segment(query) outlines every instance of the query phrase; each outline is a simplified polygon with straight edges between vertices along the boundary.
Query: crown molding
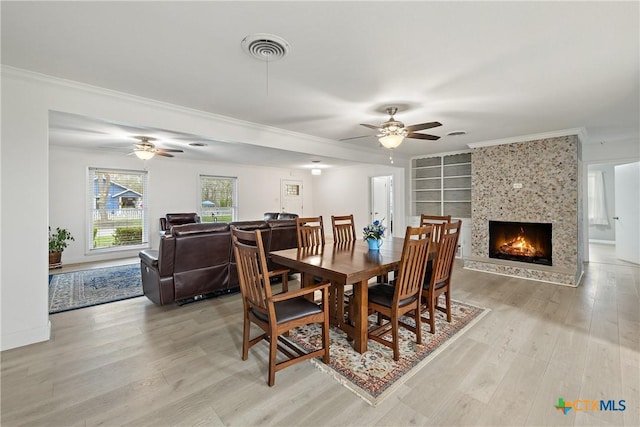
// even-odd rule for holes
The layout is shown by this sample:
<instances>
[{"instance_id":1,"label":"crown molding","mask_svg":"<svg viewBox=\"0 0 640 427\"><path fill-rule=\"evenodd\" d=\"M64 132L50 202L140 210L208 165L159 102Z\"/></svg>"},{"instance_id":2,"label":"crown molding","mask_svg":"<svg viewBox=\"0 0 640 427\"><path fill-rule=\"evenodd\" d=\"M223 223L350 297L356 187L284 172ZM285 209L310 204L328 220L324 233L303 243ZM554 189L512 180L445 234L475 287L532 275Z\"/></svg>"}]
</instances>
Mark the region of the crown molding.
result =
<instances>
[{"instance_id":1,"label":"crown molding","mask_svg":"<svg viewBox=\"0 0 640 427\"><path fill-rule=\"evenodd\" d=\"M506 138L473 143L468 144L468 148L478 148L492 146L509 144L527 142L537 140L553 138L573 135L577 135L580 142L583 143L588 143L589 141L585 127L581 127L577 128L553 131L542 133L525 135Z\"/></svg>"}]
</instances>

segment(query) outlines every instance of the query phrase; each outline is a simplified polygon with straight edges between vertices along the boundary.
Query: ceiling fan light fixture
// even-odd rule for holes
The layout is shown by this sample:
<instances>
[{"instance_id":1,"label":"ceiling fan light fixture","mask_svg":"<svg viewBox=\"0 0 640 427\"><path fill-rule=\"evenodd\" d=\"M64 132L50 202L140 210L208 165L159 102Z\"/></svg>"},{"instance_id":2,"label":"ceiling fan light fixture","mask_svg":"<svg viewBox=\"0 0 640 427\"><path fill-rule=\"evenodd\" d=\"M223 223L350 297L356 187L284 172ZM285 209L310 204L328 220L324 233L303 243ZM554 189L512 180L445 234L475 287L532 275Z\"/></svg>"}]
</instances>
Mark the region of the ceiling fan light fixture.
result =
<instances>
[{"instance_id":1,"label":"ceiling fan light fixture","mask_svg":"<svg viewBox=\"0 0 640 427\"><path fill-rule=\"evenodd\" d=\"M386 148L393 149L399 146L403 142L404 136L401 134L396 133L392 133L383 136L379 138L379 142Z\"/></svg>"},{"instance_id":2,"label":"ceiling fan light fixture","mask_svg":"<svg viewBox=\"0 0 640 427\"><path fill-rule=\"evenodd\" d=\"M148 160L154 157L155 153L154 151L151 151L143 149L135 149L134 152L137 157L142 160Z\"/></svg>"}]
</instances>

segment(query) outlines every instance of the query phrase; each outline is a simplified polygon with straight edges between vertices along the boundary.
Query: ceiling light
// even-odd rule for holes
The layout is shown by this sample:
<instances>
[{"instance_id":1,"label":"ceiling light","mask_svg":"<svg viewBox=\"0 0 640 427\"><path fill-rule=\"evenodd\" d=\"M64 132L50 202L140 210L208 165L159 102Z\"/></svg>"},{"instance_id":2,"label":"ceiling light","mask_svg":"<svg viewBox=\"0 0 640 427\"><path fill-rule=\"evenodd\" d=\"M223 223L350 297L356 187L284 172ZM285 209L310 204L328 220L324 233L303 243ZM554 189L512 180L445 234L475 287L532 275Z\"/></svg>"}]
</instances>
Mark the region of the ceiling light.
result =
<instances>
[{"instance_id":1,"label":"ceiling light","mask_svg":"<svg viewBox=\"0 0 640 427\"><path fill-rule=\"evenodd\" d=\"M314 168L312 169L311 170L311 174L317 176L322 174L322 170L318 168Z\"/></svg>"},{"instance_id":2,"label":"ceiling light","mask_svg":"<svg viewBox=\"0 0 640 427\"><path fill-rule=\"evenodd\" d=\"M400 133L393 132L395 133L390 133L379 138L379 142L386 148L391 149L398 147L403 141L404 137L405 136Z\"/></svg>"},{"instance_id":3,"label":"ceiling light","mask_svg":"<svg viewBox=\"0 0 640 427\"><path fill-rule=\"evenodd\" d=\"M135 149L134 152L136 156L140 159L144 160L148 160L154 157L155 153L155 152L151 150L141 149Z\"/></svg>"}]
</instances>

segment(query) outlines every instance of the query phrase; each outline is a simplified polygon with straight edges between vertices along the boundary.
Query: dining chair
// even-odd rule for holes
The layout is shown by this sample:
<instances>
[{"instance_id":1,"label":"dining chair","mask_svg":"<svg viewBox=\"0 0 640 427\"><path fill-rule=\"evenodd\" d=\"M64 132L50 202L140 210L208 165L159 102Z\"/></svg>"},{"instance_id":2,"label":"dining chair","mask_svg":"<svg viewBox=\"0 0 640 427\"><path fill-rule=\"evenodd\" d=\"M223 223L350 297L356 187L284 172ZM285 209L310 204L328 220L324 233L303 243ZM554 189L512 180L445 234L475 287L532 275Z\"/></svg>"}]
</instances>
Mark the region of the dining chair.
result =
<instances>
[{"instance_id":1,"label":"dining chair","mask_svg":"<svg viewBox=\"0 0 640 427\"><path fill-rule=\"evenodd\" d=\"M325 237L324 233L323 220L322 216L318 217L314 217L296 218L296 227L298 248L306 248L314 246L325 246Z\"/></svg>"},{"instance_id":2,"label":"dining chair","mask_svg":"<svg viewBox=\"0 0 640 427\"><path fill-rule=\"evenodd\" d=\"M451 322L451 301L450 297L451 285L451 278L455 256L457 249L461 225L461 220L453 223L435 225L434 228L439 228L438 232L441 236L432 259L432 269L426 268L423 286L421 312L423 313L428 312L429 317L422 319L430 324L430 333L435 333L435 309L445 313L447 322ZM445 294L445 307L439 306L439 296Z\"/></svg>"},{"instance_id":3,"label":"dining chair","mask_svg":"<svg viewBox=\"0 0 640 427\"><path fill-rule=\"evenodd\" d=\"M354 217L351 213L350 215L331 215L334 245L338 246L347 245L356 242L356 235ZM332 304L335 302L337 312L336 316L339 327L345 320L345 308L349 306L350 300L347 294L345 296L345 289L343 286L335 287L335 295L332 294Z\"/></svg>"},{"instance_id":4,"label":"dining chair","mask_svg":"<svg viewBox=\"0 0 640 427\"><path fill-rule=\"evenodd\" d=\"M420 310L421 294L424 278L427 255L432 241L431 237L432 229L431 225L422 227L407 227L397 278L394 286L388 283L378 283L368 288L368 304L370 309L378 313L378 325L368 332L368 338L393 349L393 358L396 362L399 358L399 327L401 326L415 333L417 343L422 344L421 329L421 315ZM415 320L415 327L399 320L401 316L411 312ZM390 333L392 334L391 342L384 338ZM382 322L383 317L387 322Z\"/></svg>"},{"instance_id":5,"label":"dining chair","mask_svg":"<svg viewBox=\"0 0 640 427\"><path fill-rule=\"evenodd\" d=\"M451 223L452 219L452 215L444 215L440 216L436 215L428 215L422 214L420 217L420 226L424 226L441 224L446 223ZM440 240L440 232L441 228L437 227L439 228L435 228L432 237L433 242L436 243Z\"/></svg>"},{"instance_id":6,"label":"dining chair","mask_svg":"<svg viewBox=\"0 0 640 427\"><path fill-rule=\"evenodd\" d=\"M331 217L334 243L338 243L353 242L357 240L356 236L354 218L352 214L348 215L344 215L338 216L332 215Z\"/></svg>"},{"instance_id":7,"label":"dining chair","mask_svg":"<svg viewBox=\"0 0 640 427\"><path fill-rule=\"evenodd\" d=\"M271 288L262 238L260 230L248 231L232 229L232 239L237 265L243 304L243 337L242 360L247 360L249 348L263 340L269 341L269 355L268 386L275 385L275 373L295 363L320 356L326 364L330 362L329 343L328 284L324 283L279 294L273 296ZM292 328L317 323L322 324L322 347L307 352L291 342L286 335ZM305 296L321 290L322 297L320 305L308 300ZM262 334L254 338L250 337L251 322L263 329ZM278 349L287 358L278 362L277 355Z\"/></svg>"}]
</instances>

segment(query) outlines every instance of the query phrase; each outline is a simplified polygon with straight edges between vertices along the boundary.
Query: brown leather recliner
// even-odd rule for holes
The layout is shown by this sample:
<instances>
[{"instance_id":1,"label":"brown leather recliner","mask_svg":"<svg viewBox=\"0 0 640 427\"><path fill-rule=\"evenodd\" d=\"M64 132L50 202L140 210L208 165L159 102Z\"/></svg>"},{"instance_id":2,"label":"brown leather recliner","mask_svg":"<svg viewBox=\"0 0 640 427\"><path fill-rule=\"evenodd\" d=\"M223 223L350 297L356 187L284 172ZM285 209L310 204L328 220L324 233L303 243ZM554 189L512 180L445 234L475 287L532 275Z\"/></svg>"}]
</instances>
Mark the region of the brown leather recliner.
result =
<instances>
[{"instance_id":1,"label":"brown leather recliner","mask_svg":"<svg viewBox=\"0 0 640 427\"><path fill-rule=\"evenodd\" d=\"M162 305L177 301L214 294L229 292L229 258L231 251L230 229L228 223L200 223L173 226L172 233L161 238L158 250L145 250L140 252L142 281L144 295L157 304Z\"/></svg>"},{"instance_id":2,"label":"brown leather recliner","mask_svg":"<svg viewBox=\"0 0 640 427\"><path fill-rule=\"evenodd\" d=\"M182 225L186 224L199 223L201 222L200 218L197 213L168 213L164 216L159 219L160 223L160 231L166 232L170 231L171 227L175 225Z\"/></svg>"}]
</instances>

